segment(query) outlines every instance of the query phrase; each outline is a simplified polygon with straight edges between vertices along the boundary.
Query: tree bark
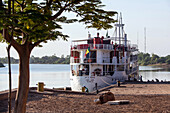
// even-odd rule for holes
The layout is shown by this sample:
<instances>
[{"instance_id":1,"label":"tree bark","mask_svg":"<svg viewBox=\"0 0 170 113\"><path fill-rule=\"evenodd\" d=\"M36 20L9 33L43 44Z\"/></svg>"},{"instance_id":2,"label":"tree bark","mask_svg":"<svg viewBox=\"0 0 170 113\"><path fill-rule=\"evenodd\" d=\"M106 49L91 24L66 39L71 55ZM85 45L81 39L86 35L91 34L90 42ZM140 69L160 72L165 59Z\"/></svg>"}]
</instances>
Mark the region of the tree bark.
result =
<instances>
[{"instance_id":1,"label":"tree bark","mask_svg":"<svg viewBox=\"0 0 170 113\"><path fill-rule=\"evenodd\" d=\"M14 113L25 113L26 111L26 105L29 89L29 61L31 50L30 51L29 46L28 44L24 44L20 49L20 52L18 52L19 54L20 59L19 62L19 75L18 88L16 97L15 102L15 104Z\"/></svg>"}]
</instances>

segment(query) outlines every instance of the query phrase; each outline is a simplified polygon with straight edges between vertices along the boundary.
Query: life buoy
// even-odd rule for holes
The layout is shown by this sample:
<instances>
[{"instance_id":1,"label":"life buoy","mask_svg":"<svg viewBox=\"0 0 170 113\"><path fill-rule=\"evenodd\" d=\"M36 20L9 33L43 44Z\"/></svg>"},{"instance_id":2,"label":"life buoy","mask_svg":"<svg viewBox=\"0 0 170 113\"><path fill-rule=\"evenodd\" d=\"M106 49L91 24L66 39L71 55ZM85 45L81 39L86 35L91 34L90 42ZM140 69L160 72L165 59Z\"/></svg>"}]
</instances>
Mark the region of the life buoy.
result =
<instances>
[{"instance_id":1,"label":"life buoy","mask_svg":"<svg viewBox=\"0 0 170 113\"><path fill-rule=\"evenodd\" d=\"M102 70L98 68L97 67L94 71L97 76L100 76Z\"/></svg>"},{"instance_id":2,"label":"life buoy","mask_svg":"<svg viewBox=\"0 0 170 113\"><path fill-rule=\"evenodd\" d=\"M90 59L88 59L88 63L91 63L93 61Z\"/></svg>"},{"instance_id":3,"label":"life buoy","mask_svg":"<svg viewBox=\"0 0 170 113\"><path fill-rule=\"evenodd\" d=\"M92 72L92 76L95 76L95 72Z\"/></svg>"}]
</instances>

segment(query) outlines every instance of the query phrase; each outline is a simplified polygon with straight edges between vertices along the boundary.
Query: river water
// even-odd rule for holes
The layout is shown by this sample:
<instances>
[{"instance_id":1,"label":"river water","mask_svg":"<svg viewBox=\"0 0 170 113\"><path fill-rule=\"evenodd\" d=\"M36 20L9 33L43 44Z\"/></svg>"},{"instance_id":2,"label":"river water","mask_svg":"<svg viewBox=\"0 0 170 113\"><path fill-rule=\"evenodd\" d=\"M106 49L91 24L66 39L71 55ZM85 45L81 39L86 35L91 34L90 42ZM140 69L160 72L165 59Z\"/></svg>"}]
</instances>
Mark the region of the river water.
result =
<instances>
[{"instance_id":1,"label":"river water","mask_svg":"<svg viewBox=\"0 0 170 113\"><path fill-rule=\"evenodd\" d=\"M50 88L56 88L70 86L70 77L69 79L70 71L70 65L66 64L30 64L30 87L37 87L36 83L37 84L39 82L43 82L45 83L45 87ZM142 77L144 81L150 80L155 80L156 78L160 80L166 81L170 81L170 70L165 70L161 68L158 68L150 66L140 66L139 69L140 70L139 74L143 76ZM7 90L8 88L9 81L8 74L8 68L7 64L4 65L7 67L1 68L0 69L0 91ZM17 88L18 86L18 72L19 68L18 64L12 64L12 88Z\"/></svg>"}]
</instances>

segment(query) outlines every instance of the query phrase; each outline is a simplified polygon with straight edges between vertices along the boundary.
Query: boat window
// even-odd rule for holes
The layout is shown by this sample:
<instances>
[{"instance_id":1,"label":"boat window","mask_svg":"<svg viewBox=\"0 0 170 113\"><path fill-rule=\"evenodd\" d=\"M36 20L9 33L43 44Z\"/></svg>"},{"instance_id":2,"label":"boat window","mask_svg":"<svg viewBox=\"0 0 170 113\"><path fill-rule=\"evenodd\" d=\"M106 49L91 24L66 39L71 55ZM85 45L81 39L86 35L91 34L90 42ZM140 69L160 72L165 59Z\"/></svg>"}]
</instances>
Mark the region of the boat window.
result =
<instances>
[{"instance_id":1,"label":"boat window","mask_svg":"<svg viewBox=\"0 0 170 113\"><path fill-rule=\"evenodd\" d=\"M105 75L107 71L107 66L105 65L103 65L103 75Z\"/></svg>"},{"instance_id":2,"label":"boat window","mask_svg":"<svg viewBox=\"0 0 170 113\"><path fill-rule=\"evenodd\" d=\"M96 56L96 51L90 51L90 57L91 58L87 57L84 59L84 63L96 63L96 59L97 55Z\"/></svg>"},{"instance_id":3,"label":"boat window","mask_svg":"<svg viewBox=\"0 0 170 113\"><path fill-rule=\"evenodd\" d=\"M124 65L117 65L117 70L120 71L124 71Z\"/></svg>"},{"instance_id":4,"label":"boat window","mask_svg":"<svg viewBox=\"0 0 170 113\"><path fill-rule=\"evenodd\" d=\"M72 75L74 76L78 76L79 74L79 65L73 65L72 68Z\"/></svg>"},{"instance_id":5,"label":"boat window","mask_svg":"<svg viewBox=\"0 0 170 113\"><path fill-rule=\"evenodd\" d=\"M114 74L114 66L113 65L109 65L109 72L111 76Z\"/></svg>"},{"instance_id":6,"label":"boat window","mask_svg":"<svg viewBox=\"0 0 170 113\"><path fill-rule=\"evenodd\" d=\"M73 63L80 63L80 53L77 51L72 51L71 54L73 55L71 55L74 59Z\"/></svg>"},{"instance_id":7,"label":"boat window","mask_svg":"<svg viewBox=\"0 0 170 113\"><path fill-rule=\"evenodd\" d=\"M112 59L114 55L114 52L112 50L110 53L110 63L112 63Z\"/></svg>"},{"instance_id":8,"label":"boat window","mask_svg":"<svg viewBox=\"0 0 170 113\"><path fill-rule=\"evenodd\" d=\"M114 65L103 65L103 76L107 75L111 75L111 77L114 73Z\"/></svg>"},{"instance_id":9,"label":"boat window","mask_svg":"<svg viewBox=\"0 0 170 113\"><path fill-rule=\"evenodd\" d=\"M83 65L82 72L82 76L85 75L89 75L89 65Z\"/></svg>"},{"instance_id":10,"label":"boat window","mask_svg":"<svg viewBox=\"0 0 170 113\"><path fill-rule=\"evenodd\" d=\"M103 75L105 76L106 75L110 75L109 70L109 65L103 65Z\"/></svg>"},{"instance_id":11,"label":"boat window","mask_svg":"<svg viewBox=\"0 0 170 113\"><path fill-rule=\"evenodd\" d=\"M92 61L92 63L96 63L96 58L97 54L96 56L96 51L92 51L89 53L91 53L90 57Z\"/></svg>"},{"instance_id":12,"label":"boat window","mask_svg":"<svg viewBox=\"0 0 170 113\"><path fill-rule=\"evenodd\" d=\"M72 74L72 76L84 76L89 75L89 65L83 65L85 64L81 65L75 65L71 66Z\"/></svg>"}]
</instances>

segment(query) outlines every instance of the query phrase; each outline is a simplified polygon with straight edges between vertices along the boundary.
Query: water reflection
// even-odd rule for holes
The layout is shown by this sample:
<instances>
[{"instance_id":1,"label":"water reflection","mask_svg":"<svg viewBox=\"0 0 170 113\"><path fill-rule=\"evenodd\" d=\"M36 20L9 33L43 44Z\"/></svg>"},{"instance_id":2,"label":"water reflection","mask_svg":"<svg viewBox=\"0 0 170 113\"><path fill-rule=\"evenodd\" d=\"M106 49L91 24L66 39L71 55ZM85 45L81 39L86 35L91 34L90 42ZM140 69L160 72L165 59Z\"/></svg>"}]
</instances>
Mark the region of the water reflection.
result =
<instances>
[{"instance_id":1,"label":"water reflection","mask_svg":"<svg viewBox=\"0 0 170 113\"><path fill-rule=\"evenodd\" d=\"M140 69L139 75L143 77L143 81L156 81L156 79L160 81L170 81L170 68L157 67L153 66L140 66L139 71Z\"/></svg>"}]
</instances>

